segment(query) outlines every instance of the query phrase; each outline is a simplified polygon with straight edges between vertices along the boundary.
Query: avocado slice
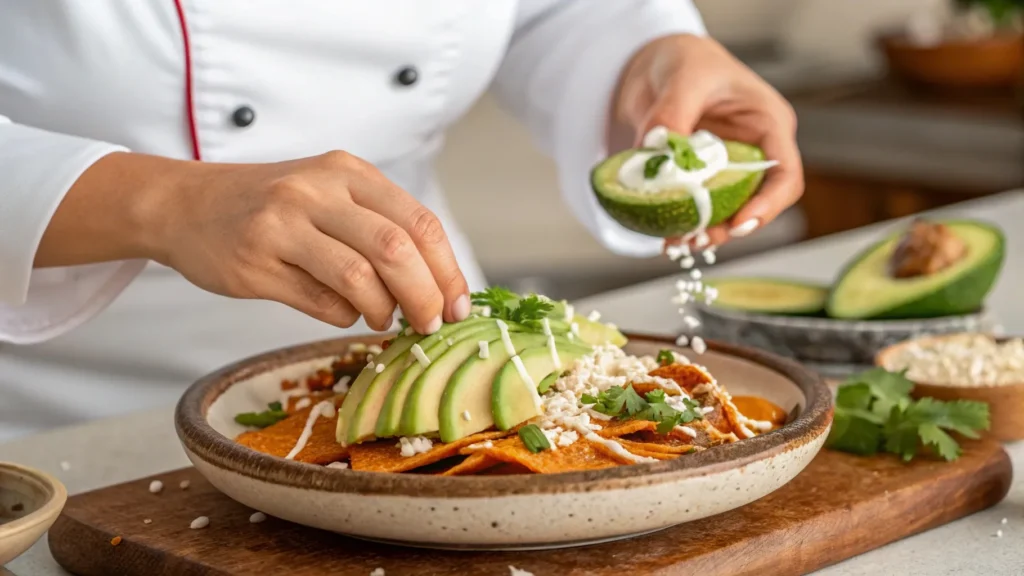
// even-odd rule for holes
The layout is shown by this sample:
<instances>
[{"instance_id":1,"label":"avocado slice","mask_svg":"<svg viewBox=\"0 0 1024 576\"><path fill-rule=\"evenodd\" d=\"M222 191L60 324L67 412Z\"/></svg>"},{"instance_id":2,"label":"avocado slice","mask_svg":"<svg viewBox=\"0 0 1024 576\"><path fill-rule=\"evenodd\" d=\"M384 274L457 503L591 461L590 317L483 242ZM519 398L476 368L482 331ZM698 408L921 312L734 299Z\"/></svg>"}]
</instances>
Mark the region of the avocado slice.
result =
<instances>
[{"instance_id":1,"label":"avocado slice","mask_svg":"<svg viewBox=\"0 0 1024 576\"><path fill-rule=\"evenodd\" d=\"M377 375L375 369L366 366L357 376L350 386L343 400L343 404L339 410L336 427L336 440L345 446L348 427L366 391ZM425 339L422 335L414 333L409 335L403 334L398 337L380 354L375 359L375 363L391 364L415 344ZM426 338L433 338L434 334Z\"/></svg>"},{"instance_id":2,"label":"avocado slice","mask_svg":"<svg viewBox=\"0 0 1024 576\"><path fill-rule=\"evenodd\" d=\"M540 414L538 405L539 397L536 386L557 369L549 346L543 346L523 350L518 357L533 387L525 381L513 357L500 369L493 382L491 410L496 426L502 430L508 430L521 423ZM566 343L556 343L556 350L562 369L566 369L579 358L591 352L588 347Z\"/></svg>"},{"instance_id":3,"label":"avocado slice","mask_svg":"<svg viewBox=\"0 0 1024 576\"><path fill-rule=\"evenodd\" d=\"M627 229L650 236L666 238L680 236L695 230L700 220L698 209L688 190L682 189L650 193L627 189L619 182L619 170L627 159L642 150L630 149L612 156L596 166L591 175L591 184L599 203L612 218ZM711 194L712 212L709 225L719 224L734 215L756 191L764 177L764 171L746 171L724 170L703 184ZM766 160L763 151L757 147L742 143L725 141L730 162L757 162Z\"/></svg>"},{"instance_id":4,"label":"avocado slice","mask_svg":"<svg viewBox=\"0 0 1024 576\"><path fill-rule=\"evenodd\" d=\"M758 277L731 277L705 280L705 285L717 289L718 294L713 306L724 308L764 314L783 315L815 315L823 312L831 288L823 285L792 280Z\"/></svg>"},{"instance_id":5,"label":"avocado slice","mask_svg":"<svg viewBox=\"0 0 1024 576\"><path fill-rule=\"evenodd\" d=\"M383 404L376 419L375 436L379 438L384 438L399 435L403 412L408 395L413 385L425 369L417 360L409 364L401 373L388 391ZM476 333L484 331L497 330L495 320L486 318L479 318L471 322L467 320L456 325L462 328L454 332L447 338L424 350L424 354L432 364L452 346L466 338L471 338ZM509 331L520 330L519 326L509 325ZM448 344L449 339L453 344Z\"/></svg>"},{"instance_id":6,"label":"avocado slice","mask_svg":"<svg viewBox=\"0 0 1024 576\"><path fill-rule=\"evenodd\" d=\"M417 360L412 356L410 344L395 360L378 359L377 363L385 363L385 368L381 373L376 373L371 382L366 388L347 424L346 438L349 443L354 443L374 436L379 415L388 393L400 375ZM487 321L481 318L471 318L462 322L443 325L438 331L417 343L425 351L435 346L447 347L447 339L475 326L483 327Z\"/></svg>"},{"instance_id":7,"label":"avocado slice","mask_svg":"<svg viewBox=\"0 0 1024 576\"><path fill-rule=\"evenodd\" d=\"M508 362L511 356L500 339L487 342L488 351L487 358L480 358L479 353L479 342L468 358L455 371L448 380L440 399L440 404L437 414L441 442L451 442L475 433L486 430L494 424L491 408L492 386L494 378L504 364ZM516 354L525 349L544 345L548 338L542 334L530 333L519 333L509 335ZM466 420L463 414L468 414L470 419Z\"/></svg>"},{"instance_id":8,"label":"avocado slice","mask_svg":"<svg viewBox=\"0 0 1024 576\"><path fill-rule=\"evenodd\" d=\"M893 278L890 272L890 261L902 234L895 234L860 253L840 275L827 301L826 310L830 317L845 319L901 319L934 317L972 313L980 308L996 280L1005 257L1005 239L1000 229L988 223L970 220L941 221L966 245L966 251L962 258L943 269L928 275L904 278Z\"/></svg>"},{"instance_id":9,"label":"avocado slice","mask_svg":"<svg viewBox=\"0 0 1024 576\"><path fill-rule=\"evenodd\" d=\"M410 436L428 434L439 430L439 409L442 395L451 378L461 365L471 358L479 356L480 342L497 342L497 346L503 347L500 330L495 326L482 331L474 333L469 337L456 343L427 367L411 386L407 395L399 429L399 435ZM517 338L525 335L516 333ZM509 334L510 341L515 342Z\"/></svg>"}]
</instances>

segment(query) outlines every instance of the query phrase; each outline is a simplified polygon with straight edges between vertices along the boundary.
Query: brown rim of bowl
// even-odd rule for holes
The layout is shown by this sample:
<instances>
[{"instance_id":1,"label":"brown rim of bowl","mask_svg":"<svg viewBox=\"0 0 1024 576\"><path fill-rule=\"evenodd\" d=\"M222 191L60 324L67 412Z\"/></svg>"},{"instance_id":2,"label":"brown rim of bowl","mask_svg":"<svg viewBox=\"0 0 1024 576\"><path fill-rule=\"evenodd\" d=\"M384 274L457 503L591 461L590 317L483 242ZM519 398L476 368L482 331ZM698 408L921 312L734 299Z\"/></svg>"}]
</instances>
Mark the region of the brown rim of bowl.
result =
<instances>
[{"instance_id":1,"label":"brown rim of bowl","mask_svg":"<svg viewBox=\"0 0 1024 576\"><path fill-rule=\"evenodd\" d=\"M20 533L42 523L53 520L64 506L68 496L66 488L61 482L54 477L42 471L15 463L0 461L0 475L7 471L12 471L44 487L47 493L47 498L43 504L25 516L0 524L0 535Z\"/></svg>"},{"instance_id":2,"label":"brown rim of bowl","mask_svg":"<svg viewBox=\"0 0 1024 576\"><path fill-rule=\"evenodd\" d=\"M894 32L882 33L876 36L876 42L884 48L891 48L904 51L910 50L920 52L954 49L970 49L982 47L986 48L993 47L1014 46L1024 41L1024 33L1012 31L998 33L984 38L970 39L944 38L939 43L927 45L919 45L910 40L906 34L901 32Z\"/></svg>"},{"instance_id":3,"label":"brown rim of bowl","mask_svg":"<svg viewBox=\"0 0 1024 576\"><path fill-rule=\"evenodd\" d=\"M284 365L343 353L349 343L380 341L384 335L326 340L281 349L254 356L225 367L198 380L183 395L175 410L175 429L185 448L216 467L279 485L333 492L419 497L484 497L617 489L639 484L650 485L686 477L697 477L736 468L786 451L811 441L825 432L832 420L832 394L820 376L795 362L767 352L712 341L708 343L709 349L756 363L790 378L805 395L805 408L793 421L772 432L736 443L724 445L674 460L622 466L600 470L541 475L445 477L413 474L365 472L335 469L287 460L251 450L216 432L206 421L205 412L222 393L235 383ZM630 340L659 343L678 349L671 338L627 333Z\"/></svg>"}]
</instances>

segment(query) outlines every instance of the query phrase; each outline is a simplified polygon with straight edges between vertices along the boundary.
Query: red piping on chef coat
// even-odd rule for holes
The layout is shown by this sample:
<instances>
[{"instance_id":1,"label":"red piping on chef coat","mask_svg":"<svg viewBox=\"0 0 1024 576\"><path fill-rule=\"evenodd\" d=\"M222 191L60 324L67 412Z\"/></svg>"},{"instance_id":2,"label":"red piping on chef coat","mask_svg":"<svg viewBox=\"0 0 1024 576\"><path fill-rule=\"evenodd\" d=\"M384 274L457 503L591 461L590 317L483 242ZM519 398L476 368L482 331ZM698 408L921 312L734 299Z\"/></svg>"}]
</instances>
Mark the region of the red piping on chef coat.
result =
<instances>
[{"instance_id":1,"label":"red piping on chef coat","mask_svg":"<svg viewBox=\"0 0 1024 576\"><path fill-rule=\"evenodd\" d=\"M184 49L185 81L187 121L188 119L193 158L195 160L201 160L201 152L197 133L193 101L192 68L190 40L184 10L182 4L182 0L174 0L177 13L182 33Z\"/></svg>"}]
</instances>

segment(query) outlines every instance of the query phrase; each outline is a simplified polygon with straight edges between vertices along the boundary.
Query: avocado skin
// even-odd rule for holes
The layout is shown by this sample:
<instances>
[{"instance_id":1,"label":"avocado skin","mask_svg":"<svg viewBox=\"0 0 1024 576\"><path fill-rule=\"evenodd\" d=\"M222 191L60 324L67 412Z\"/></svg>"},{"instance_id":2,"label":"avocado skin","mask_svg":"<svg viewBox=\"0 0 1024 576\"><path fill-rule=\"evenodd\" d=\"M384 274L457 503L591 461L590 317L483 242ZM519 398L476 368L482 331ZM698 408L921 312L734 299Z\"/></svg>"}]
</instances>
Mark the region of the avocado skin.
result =
<instances>
[{"instance_id":1,"label":"avocado skin","mask_svg":"<svg viewBox=\"0 0 1024 576\"><path fill-rule=\"evenodd\" d=\"M612 219L631 231L654 237L665 238L682 236L695 230L700 221L694 200L688 196L677 198L651 198L657 195L631 194L608 194L604 191L601 176L602 169L623 155L634 151L630 150L618 154L597 165L591 172L591 186L599 203ZM752 172L744 178L732 184L711 189L712 216L708 225L713 226L721 223L732 217L756 192L764 178L764 171ZM745 147L752 156L742 161L764 160L764 154L752 147ZM605 178L616 177L618 173L605 175Z\"/></svg>"},{"instance_id":2,"label":"avocado skin","mask_svg":"<svg viewBox=\"0 0 1024 576\"><path fill-rule=\"evenodd\" d=\"M976 312L981 308L986 297L994 285L1002 268L1005 255L1005 236L999 228L991 224L974 220L943 220L945 224L983 227L995 234L997 238L997 244L983 260L944 286L936 290L923 294L918 298L894 307L863 318L845 316L839 313L835 295L846 276L868 256L899 233L893 235L869 247L856 256L852 261L840 274L826 305L826 312L830 317L840 319L916 319L968 314Z\"/></svg>"}]
</instances>

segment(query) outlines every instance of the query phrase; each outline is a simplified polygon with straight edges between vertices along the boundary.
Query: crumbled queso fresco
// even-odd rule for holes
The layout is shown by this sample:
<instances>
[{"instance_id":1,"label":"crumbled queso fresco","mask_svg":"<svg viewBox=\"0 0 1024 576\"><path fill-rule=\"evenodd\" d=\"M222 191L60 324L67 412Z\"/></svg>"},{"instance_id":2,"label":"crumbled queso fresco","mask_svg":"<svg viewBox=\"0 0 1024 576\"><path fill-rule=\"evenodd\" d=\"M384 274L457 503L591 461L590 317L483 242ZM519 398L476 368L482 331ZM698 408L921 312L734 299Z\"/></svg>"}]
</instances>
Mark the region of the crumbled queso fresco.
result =
<instances>
[{"instance_id":1,"label":"crumbled queso fresco","mask_svg":"<svg viewBox=\"0 0 1024 576\"><path fill-rule=\"evenodd\" d=\"M432 448L433 444L432 440L422 436L414 437L401 437L397 445L403 457L411 457L417 454L427 452Z\"/></svg>"},{"instance_id":2,"label":"crumbled queso fresco","mask_svg":"<svg viewBox=\"0 0 1024 576\"><path fill-rule=\"evenodd\" d=\"M900 349L898 353L888 360L886 368L890 370L907 370L906 377L913 381L932 384L969 387L980 386L1007 385L1024 382L1024 340L1018 338L999 343L989 336L980 334L962 334L913 342Z\"/></svg>"}]
</instances>

